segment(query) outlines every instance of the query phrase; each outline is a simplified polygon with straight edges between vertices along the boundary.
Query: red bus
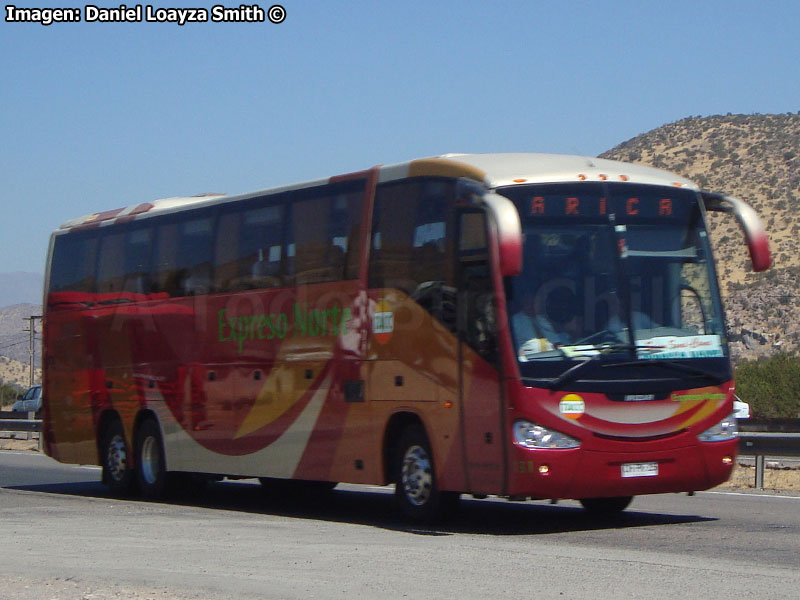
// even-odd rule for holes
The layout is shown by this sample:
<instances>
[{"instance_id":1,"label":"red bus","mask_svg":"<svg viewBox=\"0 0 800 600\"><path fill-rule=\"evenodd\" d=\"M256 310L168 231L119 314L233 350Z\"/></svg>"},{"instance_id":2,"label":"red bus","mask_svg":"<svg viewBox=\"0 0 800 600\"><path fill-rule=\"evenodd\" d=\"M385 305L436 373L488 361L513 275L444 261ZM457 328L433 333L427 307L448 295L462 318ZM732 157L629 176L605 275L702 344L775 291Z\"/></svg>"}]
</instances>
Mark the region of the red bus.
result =
<instances>
[{"instance_id":1,"label":"red bus","mask_svg":"<svg viewBox=\"0 0 800 600\"><path fill-rule=\"evenodd\" d=\"M44 437L47 454L65 463L100 464L111 491L156 497L191 475L302 480L329 487L337 483L396 484L396 502L404 515L420 520L441 516L461 494L527 499L578 499L591 511L622 511L636 494L705 490L729 478L737 451L732 374L724 318L706 226L706 210L733 212L743 229L755 270L769 268L768 237L754 211L741 200L701 191L690 181L662 170L594 158L529 154L439 156L235 197L221 195L166 199L71 220L52 234L48 260L44 324Z\"/></svg>"}]
</instances>

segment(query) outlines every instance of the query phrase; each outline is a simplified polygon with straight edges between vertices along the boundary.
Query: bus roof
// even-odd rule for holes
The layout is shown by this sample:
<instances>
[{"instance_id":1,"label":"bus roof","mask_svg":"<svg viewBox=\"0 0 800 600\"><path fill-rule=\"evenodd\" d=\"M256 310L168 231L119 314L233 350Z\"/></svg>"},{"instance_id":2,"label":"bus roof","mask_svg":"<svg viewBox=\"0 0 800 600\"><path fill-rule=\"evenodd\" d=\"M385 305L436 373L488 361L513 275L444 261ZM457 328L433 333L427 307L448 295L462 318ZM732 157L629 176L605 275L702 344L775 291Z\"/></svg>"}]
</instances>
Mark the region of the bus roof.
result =
<instances>
[{"instance_id":1,"label":"bus roof","mask_svg":"<svg viewBox=\"0 0 800 600\"><path fill-rule=\"evenodd\" d=\"M585 156L527 153L500 153L496 154L448 154L377 167L379 183L420 176L461 177L472 179L491 189L509 185L590 181L618 181L654 185L672 185L697 190L697 186L691 181L667 171L640 165ZM241 195L203 194L187 197L172 197L71 219L60 226L61 230L96 226L102 223L132 220L145 216L179 211L190 207L242 200L262 195L318 186L351 176L336 176L330 178L267 189Z\"/></svg>"},{"instance_id":2,"label":"bus roof","mask_svg":"<svg viewBox=\"0 0 800 600\"><path fill-rule=\"evenodd\" d=\"M510 185L529 183L552 183L586 181L620 181L656 185L671 185L693 189L699 188L691 181L668 171L646 166L586 156L524 153L503 153L499 154L450 154L382 167L380 181L386 181L413 176L434 174L467 177L480 181L490 189Z\"/></svg>"}]
</instances>

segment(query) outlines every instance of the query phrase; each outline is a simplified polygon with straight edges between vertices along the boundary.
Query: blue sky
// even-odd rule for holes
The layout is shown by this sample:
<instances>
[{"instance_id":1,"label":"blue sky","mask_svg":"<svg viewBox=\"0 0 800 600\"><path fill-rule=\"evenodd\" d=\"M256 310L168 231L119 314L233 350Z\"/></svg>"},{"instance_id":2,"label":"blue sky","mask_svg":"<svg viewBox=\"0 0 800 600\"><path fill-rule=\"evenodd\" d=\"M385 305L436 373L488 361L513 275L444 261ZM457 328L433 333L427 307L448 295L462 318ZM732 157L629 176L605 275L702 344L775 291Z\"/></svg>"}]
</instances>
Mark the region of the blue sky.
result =
<instances>
[{"instance_id":1,"label":"blue sky","mask_svg":"<svg viewBox=\"0 0 800 600\"><path fill-rule=\"evenodd\" d=\"M533 151L595 155L645 131L691 115L797 112L800 108L800 3L793 1L538 1L479 2L280 0L288 15L283 23L206 24L100 23L23 24L0 21L0 185L3 195L0 225L0 272L23 271L43 273L49 232L72 217L169 196L214 192L239 193L447 152ZM39 4L19 1L16 7L85 7L85 2ZM173 1L156 3L155 7L212 6Z\"/></svg>"}]
</instances>

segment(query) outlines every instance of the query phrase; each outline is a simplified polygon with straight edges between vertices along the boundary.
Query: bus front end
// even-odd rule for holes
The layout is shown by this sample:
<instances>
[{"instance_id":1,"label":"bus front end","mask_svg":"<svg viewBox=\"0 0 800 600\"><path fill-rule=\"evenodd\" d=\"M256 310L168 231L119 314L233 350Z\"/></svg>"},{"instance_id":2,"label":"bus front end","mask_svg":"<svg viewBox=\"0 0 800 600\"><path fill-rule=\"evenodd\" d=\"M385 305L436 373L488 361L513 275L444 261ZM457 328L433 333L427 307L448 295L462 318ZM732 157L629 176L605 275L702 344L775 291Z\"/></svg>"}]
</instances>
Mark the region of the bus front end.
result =
<instances>
[{"instance_id":1,"label":"bus front end","mask_svg":"<svg viewBox=\"0 0 800 600\"><path fill-rule=\"evenodd\" d=\"M703 196L690 186L609 180L604 176L598 181L517 184L497 187L497 193L512 201L520 217L522 258L519 273L502 279L507 326L505 395L508 399L505 425L510 436L507 487L509 497L581 499L587 507L622 508L637 494L692 491L712 488L730 478L739 442L733 410L733 378L721 300L707 231Z\"/></svg>"}]
</instances>

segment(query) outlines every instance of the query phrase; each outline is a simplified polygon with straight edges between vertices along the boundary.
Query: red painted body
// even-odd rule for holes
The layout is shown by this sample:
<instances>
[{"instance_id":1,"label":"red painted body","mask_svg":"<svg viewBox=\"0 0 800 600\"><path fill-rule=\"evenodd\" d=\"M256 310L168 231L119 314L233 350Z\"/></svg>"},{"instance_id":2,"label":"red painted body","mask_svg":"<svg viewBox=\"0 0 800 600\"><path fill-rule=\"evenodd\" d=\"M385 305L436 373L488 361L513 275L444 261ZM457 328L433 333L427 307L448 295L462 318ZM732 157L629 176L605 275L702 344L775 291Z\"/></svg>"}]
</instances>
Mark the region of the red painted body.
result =
<instances>
[{"instance_id":1,"label":"red painted body","mask_svg":"<svg viewBox=\"0 0 800 600\"><path fill-rule=\"evenodd\" d=\"M731 412L733 383L711 388L680 390L663 400L630 404L614 402L602 394L527 388L521 381L509 328L503 277L520 271L520 236L490 220L488 252L497 324L497 361L490 363L407 294L397 289L368 287L373 206L379 170L330 180L367 179L361 223L358 233L358 276L350 280L177 298L162 294L51 292L46 299L44 432L46 453L65 463L99 464L98 439L110 414L119 419L130 442L143 415L157 419L163 437L167 469L237 476L277 477L374 484L390 483L389 461L397 423L420 422L429 438L441 490L540 498L584 498L698 490L715 486L730 477L737 441L702 443L696 437ZM519 419L526 419L580 439L580 449L530 450L513 443L512 426ZM129 211L108 211L73 228L78 232L121 217L125 222L146 219L153 204L142 204ZM622 478L620 466L626 463L658 463L658 476ZM411 165L404 177L436 175L437 162L430 160ZM441 176L477 178L474 168L454 173L453 161L442 161ZM563 402L582 402L580 413L565 411Z\"/></svg>"}]
</instances>

